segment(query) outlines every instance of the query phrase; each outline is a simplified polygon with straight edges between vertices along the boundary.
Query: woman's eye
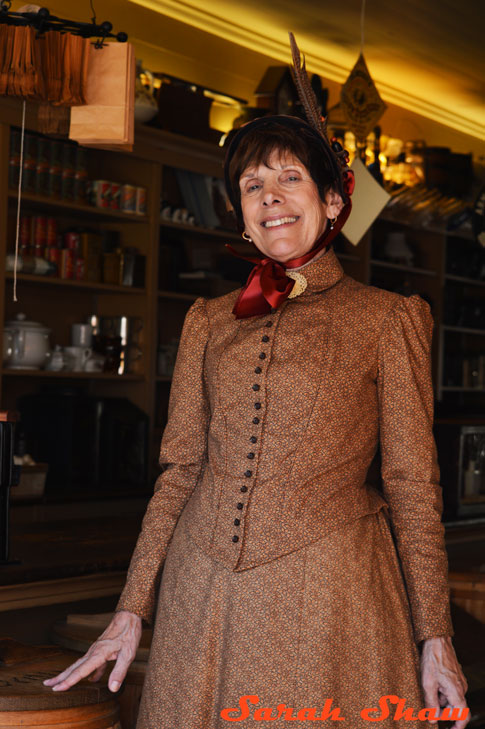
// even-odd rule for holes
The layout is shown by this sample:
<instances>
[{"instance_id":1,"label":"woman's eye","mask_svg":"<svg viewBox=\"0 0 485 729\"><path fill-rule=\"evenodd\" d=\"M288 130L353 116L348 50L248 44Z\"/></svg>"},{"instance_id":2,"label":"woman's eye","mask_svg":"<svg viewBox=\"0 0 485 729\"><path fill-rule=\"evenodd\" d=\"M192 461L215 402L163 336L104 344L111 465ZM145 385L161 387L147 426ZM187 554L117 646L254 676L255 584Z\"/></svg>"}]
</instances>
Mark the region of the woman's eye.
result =
<instances>
[{"instance_id":1,"label":"woman's eye","mask_svg":"<svg viewBox=\"0 0 485 729\"><path fill-rule=\"evenodd\" d=\"M295 181L299 181L299 178L300 179L298 175L289 175L286 179L286 181L290 181L291 182Z\"/></svg>"},{"instance_id":2,"label":"woman's eye","mask_svg":"<svg viewBox=\"0 0 485 729\"><path fill-rule=\"evenodd\" d=\"M260 183L254 183L248 186L246 191L248 192L252 192L260 188Z\"/></svg>"}]
</instances>

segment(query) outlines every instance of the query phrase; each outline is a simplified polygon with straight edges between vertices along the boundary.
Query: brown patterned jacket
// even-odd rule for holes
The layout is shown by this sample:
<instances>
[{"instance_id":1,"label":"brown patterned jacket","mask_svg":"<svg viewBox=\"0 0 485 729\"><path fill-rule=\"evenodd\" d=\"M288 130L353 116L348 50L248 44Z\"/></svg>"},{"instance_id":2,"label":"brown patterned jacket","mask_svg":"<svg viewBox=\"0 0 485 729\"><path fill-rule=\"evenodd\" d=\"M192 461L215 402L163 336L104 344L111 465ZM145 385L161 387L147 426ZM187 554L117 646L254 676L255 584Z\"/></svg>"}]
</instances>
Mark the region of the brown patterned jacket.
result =
<instances>
[{"instance_id":1,"label":"brown patterned jacket","mask_svg":"<svg viewBox=\"0 0 485 729\"><path fill-rule=\"evenodd\" d=\"M165 468L155 485L117 610L128 609L150 622L155 608L158 579L176 523L185 508L192 539L210 556L235 572L245 570L285 555L319 539L348 521L386 507L393 529L410 604L416 642L439 635L453 635L450 613L439 466L432 430L433 402L430 357L433 322L429 305L417 295L404 296L360 283L345 274L332 248L302 270L309 284L302 294L283 303L274 313L236 321L231 311L239 290L213 300L197 299L186 316L172 382L168 423L162 437L160 463ZM365 480L380 441L384 497Z\"/></svg>"}]
</instances>

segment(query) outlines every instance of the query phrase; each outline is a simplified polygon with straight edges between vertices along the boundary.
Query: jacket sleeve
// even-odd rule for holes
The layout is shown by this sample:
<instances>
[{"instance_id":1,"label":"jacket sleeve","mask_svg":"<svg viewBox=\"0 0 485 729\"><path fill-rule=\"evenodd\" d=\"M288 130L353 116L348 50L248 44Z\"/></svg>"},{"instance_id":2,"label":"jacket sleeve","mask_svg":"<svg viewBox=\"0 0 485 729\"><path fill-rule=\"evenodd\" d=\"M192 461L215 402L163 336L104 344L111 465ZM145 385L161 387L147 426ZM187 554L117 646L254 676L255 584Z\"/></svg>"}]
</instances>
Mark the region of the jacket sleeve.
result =
<instances>
[{"instance_id":1,"label":"jacket sleeve","mask_svg":"<svg viewBox=\"0 0 485 729\"><path fill-rule=\"evenodd\" d=\"M389 507L389 513L409 599L416 643L428 638L454 635L450 613L448 575L448 562L441 519L443 505L436 445L433 434L434 399L431 370L431 348L433 321L429 305L418 295L399 299L385 320L379 343L377 384L378 392L383 491Z\"/></svg>"},{"instance_id":2,"label":"jacket sleeve","mask_svg":"<svg viewBox=\"0 0 485 729\"><path fill-rule=\"evenodd\" d=\"M164 470L158 478L142 524L142 528L129 567L126 583L115 611L130 610L151 624L155 609L158 585L163 564L176 524L200 477L207 456L207 431L209 420L209 403L203 376L205 354L209 331L205 300L198 297L187 313L182 331L173 375L168 408L168 421L162 437L159 463Z\"/></svg>"}]
</instances>

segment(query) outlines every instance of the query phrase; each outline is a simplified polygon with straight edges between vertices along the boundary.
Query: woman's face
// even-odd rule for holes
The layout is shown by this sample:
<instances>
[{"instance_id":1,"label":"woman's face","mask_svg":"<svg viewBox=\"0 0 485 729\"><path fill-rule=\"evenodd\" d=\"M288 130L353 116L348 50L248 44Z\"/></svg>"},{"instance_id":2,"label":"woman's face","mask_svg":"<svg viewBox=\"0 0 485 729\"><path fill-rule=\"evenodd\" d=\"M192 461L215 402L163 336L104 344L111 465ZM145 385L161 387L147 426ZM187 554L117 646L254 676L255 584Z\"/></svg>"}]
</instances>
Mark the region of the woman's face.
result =
<instances>
[{"instance_id":1,"label":"woman's face","mask_svg":"<svg viewBox=\"0 0 485 729\"><path fill-rule=\"evenodd\" d=\"M240 178L241 204L246 232L260 251L265 255L282 262L301 256L308 252L324 231L329 218L339 214L327 196L327 204L321 200L318 189L309 172L299 159L291 155L275 150L268 160L268 165L248 166L243 172Z\"/></svg>"}]
</instances>

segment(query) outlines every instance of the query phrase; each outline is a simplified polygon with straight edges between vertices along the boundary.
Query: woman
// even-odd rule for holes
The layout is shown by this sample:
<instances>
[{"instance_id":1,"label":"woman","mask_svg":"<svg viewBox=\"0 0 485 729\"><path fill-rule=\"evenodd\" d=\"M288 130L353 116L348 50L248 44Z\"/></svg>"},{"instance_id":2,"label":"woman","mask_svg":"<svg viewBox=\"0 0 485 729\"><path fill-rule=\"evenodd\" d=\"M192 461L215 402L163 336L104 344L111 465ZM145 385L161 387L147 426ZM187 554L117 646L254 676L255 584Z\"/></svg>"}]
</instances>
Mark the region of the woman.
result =
<instances>
[{"instance_id":1,"label":"woman","mask_svg":"<svg viewBox=\"0 0 485 729\"><path fill-rule=\"evenodd\" d=\"M465 707L466 682L453 650L438 468L432 431L433 399L430 372L431 313L428 305L418 296L406 297L362 284L345 275L329 243L349 214L352 181L347 171L342 179L337 157L324 138L307 123L292 117L267 117L247 124L233 139L226 158L226 184L241 230L263 255L242 289L212 300L196 299L184 323L171 391L168 423L162 439L160 462L164 467L148 509L114 621L83 658L46 684L63 691L85 676L101 677L107 661L117 659L108 684L117 691L139 644L142 618L154 624L153 640L137 729L221 729L231 718L250 728L271 715L274 727L286 727L291 717L310 721L337 707L348 729L368 727L370 718L380 718L381 727L405 727L412 717L402 714L403 704L415 715L424 707ZM364 481L380 441L383 495ZM455 729L466 727L467 718L453 722ZM163 570L155 618L154 613L162 564ZM420 715L421 725L428 726L429 714Z\"/></svg>"}]
</instances>

